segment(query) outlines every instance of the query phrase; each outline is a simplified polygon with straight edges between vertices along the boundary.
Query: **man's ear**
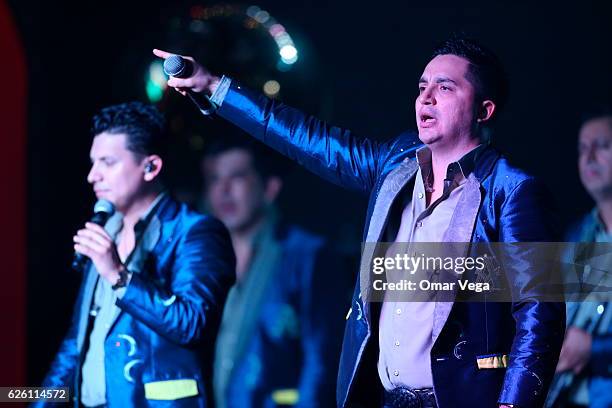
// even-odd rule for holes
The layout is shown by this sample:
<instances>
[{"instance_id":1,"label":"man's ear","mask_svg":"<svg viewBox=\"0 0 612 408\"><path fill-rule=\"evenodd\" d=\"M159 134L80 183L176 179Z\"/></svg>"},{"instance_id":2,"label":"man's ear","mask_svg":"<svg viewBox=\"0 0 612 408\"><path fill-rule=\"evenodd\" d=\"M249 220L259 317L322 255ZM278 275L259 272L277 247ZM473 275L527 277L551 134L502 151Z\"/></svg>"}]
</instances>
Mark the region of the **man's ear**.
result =
<instances>
[{"instance_id":1,"label":"man's ear","mask_svg":"<svg viewBox=\"0 0 612 408\"><path fill-rule=\"evenodd\" d=\"M283 183L280 177L272 176L267 179L265 186L264 194L267 204L272 204L276 199L282 188Z\"/></svg>"},{"instance_id":2,"label":"man's ear","mask_svg":"<svg viewBox=\"0 0 612 408\"><path fill-rule=\"evenodd\" d=\"M494 114L496 109L496 103L490 100L483 100L480 105L477 112L477 122L482 123L490 120Z\"/></svg>"},{"instance_id":3,"label":"man's ear","mask_svg":"<svg viewBox=\"0 0 612 408\"><path fill-rule=\"evenodd\" d=\"M159 174L163 166L163 161L160 156L156 155L151 155L143 159L143 163L144 177L145 181L149 182L154 180Z\"/></svg>"}]
</instances>

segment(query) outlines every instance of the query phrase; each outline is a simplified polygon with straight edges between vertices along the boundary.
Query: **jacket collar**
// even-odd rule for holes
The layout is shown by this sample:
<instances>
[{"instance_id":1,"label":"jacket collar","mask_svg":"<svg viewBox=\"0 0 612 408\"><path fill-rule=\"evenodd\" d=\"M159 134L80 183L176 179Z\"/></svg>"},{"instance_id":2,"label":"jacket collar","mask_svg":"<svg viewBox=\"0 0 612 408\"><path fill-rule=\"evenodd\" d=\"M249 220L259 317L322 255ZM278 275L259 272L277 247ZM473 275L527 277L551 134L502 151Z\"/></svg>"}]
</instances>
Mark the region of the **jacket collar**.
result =
<instances>
[{"instance_id":1,"label":"jacket collar","mask_svg":"<svg viewBox=\"0 0 612 408\"><path fill-rule=\"evenodd\" d=\"M494 147L489 144L486 144L481 151L480 150L475 158L474 167L473 173L477 181L482 182L491 172L495 163L499 159L501 155Z\"/></svg>"}]
</instances>

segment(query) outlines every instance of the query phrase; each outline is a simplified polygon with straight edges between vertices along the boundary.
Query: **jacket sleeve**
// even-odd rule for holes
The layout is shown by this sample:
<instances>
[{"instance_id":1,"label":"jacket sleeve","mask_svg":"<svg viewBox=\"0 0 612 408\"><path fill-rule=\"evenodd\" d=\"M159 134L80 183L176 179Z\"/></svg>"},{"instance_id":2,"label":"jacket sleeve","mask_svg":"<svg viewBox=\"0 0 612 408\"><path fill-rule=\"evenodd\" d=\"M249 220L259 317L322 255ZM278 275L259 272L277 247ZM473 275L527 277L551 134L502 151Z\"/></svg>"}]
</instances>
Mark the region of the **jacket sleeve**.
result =
<instances>
[{"instance_id":1,"label":"jacket sleeve","mask_svg":"<svg viewBox=\"0 0 612 408\"><path fill-rule=\"evenodd\" d=\"M499 400L500 403L513 404L519 407L542 407L557 363L565 328L565 304L557 302L545 302L539 297L547 271L534 263L536 246L530 247L523 245L505 245L504 250L511 253L505 255L513 261L505 265L506 274L513 291L512 313L516 324L516 330L511 349L508 366ZM509 194L502 206L500 222L500 241L508 243L543 242L553 242L556 238L546 205L550 200L544 188L534 178L528 178L517 185Z\"/></svg>"},{"instance_id":2,"label":"jacket sleeve","mask_svg":"<svg viewBox=\"0 0 612 408\"><path fill-rule=\"evenodd\" d=\"M328 125L324 122L262 95L250 91L232 81L217 113L222 117L286 156L302 165L312 172L329 181L347 188L367 193L373 188L381 164L390 149L370 139L358 138L349 131Z\"/></svg>"},{"instance_id":3,"label":"jacket sleeve","mask_svg":"<svg viewBox=\"0 0 612 408\"><path fill-rule=\"evenodd\" d=\"M160 335L180 345L196 343L207 333L208 328L217 328L228 291L235 280L235 259L228 232L218 220L208 217L195 223L181 236L175 236L179 241L176 248L174 261L169 266L170 284L163 287L155 282L146 274L133 274L124 296L117 300L117 305L125 311Z\"/></svg>"},{"instance_id":4,"label":"jacket sleeve","mask_svg":"<svg viewBox=\"0 0 612 408\"><path fill-rule=\"evenodd\" d=\"M299 408L333 406L335 402L336 381L344 327L344 315L350 303L350 280L351 276L339 255L323 247L318 251L311 266L311 272L303 274L301 310L303 361L299 384Z\"/></svg>"}]
</instances>

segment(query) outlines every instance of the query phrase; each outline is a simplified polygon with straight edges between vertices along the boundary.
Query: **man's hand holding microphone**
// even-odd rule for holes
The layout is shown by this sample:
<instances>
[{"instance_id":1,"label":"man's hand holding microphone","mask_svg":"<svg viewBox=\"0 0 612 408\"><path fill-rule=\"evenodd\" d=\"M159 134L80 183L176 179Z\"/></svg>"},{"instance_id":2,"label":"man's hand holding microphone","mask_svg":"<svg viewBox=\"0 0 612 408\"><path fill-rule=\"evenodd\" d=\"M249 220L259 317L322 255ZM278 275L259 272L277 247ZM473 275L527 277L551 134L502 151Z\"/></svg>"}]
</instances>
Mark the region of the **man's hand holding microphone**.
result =
<instances>
[{"instance_id":1,"label":"man's hand holding microphone","mask_svg":"<svg viewBox=\"0 0 612 408\"><path fill-rule=\"evenodd\" d=\"M191 57L174 54L158 49L154 49L153 54L160 58L164 59L164 70L166 74L170 76L167 85L173 88L184 96L187 96L196 104L203 114L210 115L216 108L207 96L214 93L221 79L211 74Z\"/></svg>"}]
</instances>

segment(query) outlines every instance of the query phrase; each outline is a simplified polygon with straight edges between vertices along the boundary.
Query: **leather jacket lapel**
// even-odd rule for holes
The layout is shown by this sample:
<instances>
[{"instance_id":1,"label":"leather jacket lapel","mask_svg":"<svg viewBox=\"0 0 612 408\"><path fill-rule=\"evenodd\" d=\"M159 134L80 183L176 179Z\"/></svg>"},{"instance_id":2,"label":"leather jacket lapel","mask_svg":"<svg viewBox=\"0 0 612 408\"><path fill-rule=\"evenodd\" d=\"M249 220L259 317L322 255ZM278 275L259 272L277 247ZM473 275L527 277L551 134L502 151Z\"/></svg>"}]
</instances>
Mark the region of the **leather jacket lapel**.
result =
<instances>
[{"instance_id":1,"label":"leather jacket lapel","mask_svg":"<svg viewBox=\"0 0 612 408\"><path fill-rule=\"evenodd\" d=\"M368 299L368 293L370 289L370 273L371 261L376 249L376 244L379 240L387 223L391 206L399 193L402 189L415 175L418 169L418 165L415 159L406 158L403 162L388 174L384 180L378 193L370 220L366 237L366 244L363 249L361 260L360 275L360 283L362 291L361 299ZM369 307L364 307L366 321L369 313Z\"/></svg>"},{"instance_id":2,"label":"leather jacket lapel","mask_svg":"<svg viewBox=\"0 0 612 408\"><path fill-rule=\"evenodd\" d=\"M467 243L471 242L475 226L477 216L479 212L482 199L481 184L472 172L468 177L461 196L454 211L447 230L444 235L443 242L450 243ZM456 285L452 285L455 290L451 293L445 291L443 295L445 301L438 301L435 306L432 336L434 343L439 335L447 320L452 308L456 294ZM469 244L451 245L446 248L451 252L461 252L457 253L448 254L448 256L457 257L464 257L468 255ZM444 273L440 275L443 282L455 278L448 273Z\"/></svg>"}]
</instances>

